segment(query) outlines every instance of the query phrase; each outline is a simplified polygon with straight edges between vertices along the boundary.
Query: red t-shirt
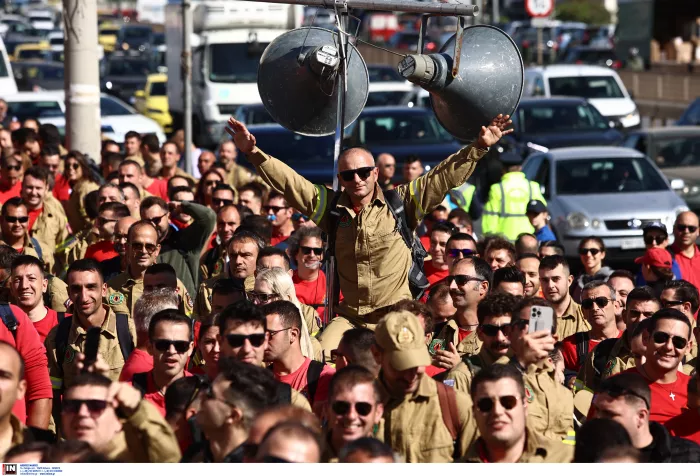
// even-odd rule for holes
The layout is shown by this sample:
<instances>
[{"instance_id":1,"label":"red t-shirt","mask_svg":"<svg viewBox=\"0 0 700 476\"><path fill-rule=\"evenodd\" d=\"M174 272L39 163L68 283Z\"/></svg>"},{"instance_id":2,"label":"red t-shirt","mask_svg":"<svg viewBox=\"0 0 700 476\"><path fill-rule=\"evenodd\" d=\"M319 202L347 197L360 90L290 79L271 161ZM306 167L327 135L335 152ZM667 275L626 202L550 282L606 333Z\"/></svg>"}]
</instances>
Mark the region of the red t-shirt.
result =
<instances>
[{"instance_id":1,"label":"red t-shirt","mask_svg":"<svg viewBox=\"0 0 700 476\"><path fill-rule=\"evenodd\" d=\"M312 306L324 303L326 290L326 276L324 272L320 270L319 271L317 279L313 281L305 281L300 278L297 271L295 270L292 277L297 297L300 302L307 305ZM315 308L318 315L322 317L326 307L320 306Z\"/></svg>"},{"instance_id":2,"label":"red t-shirt","mask_svg":"<svg viewBox=\"0 0 700 476\"><path fill-rule=\"evenodd\" d=\"M28 218L29 216L28 225L28 230L30 230L31 231L34 224L43 211L43 207L33 210L28 210Z\"/></svg>"},{"instance_id":3,"label":"red t-shirt","mask_svg":"<svg viewBox=\"0 0 700 476\"><path fill-rule=\"evenodd\" d=\"M700 411L696 409L690 409L668 420L665 424L671 435L684 438L700 444Z\"/></svg>"},{"instance_id":4,"label":"red t-shirt","mask_svg":"<svg viewBox=\"0 0 700 476\"><path fill-rule=\"evenodd\" d=\"M431 287L438 282L445 279L449 274L449 269L441 270L436 269L433 265L431 260L424 263L424 271Z\"/></svg>"},{"instance_id":5,"label":"red t-shirt","mask_svg":"<svg viewBox=\"0 0 700 476\"><path fill-rule=\"evenodd\" d=\"M668 384L663 384L656 382L652 382L642 375L649 385L651 393L651 398L650 421L655 421L664 424L669 420L674 417L681 414L687 403L687 391L689 376L677 371L677 378L676 382ZM641 374L636 368L632 368L623 372ZM671 395L675 396L672 399Z\"/></svg>"},{"instance_id":6,"label":"red t-shirt","mask_svg":"<svg viewBox=\"0 0 700 476\"><path fill-rule=\"evenodd\" d=\"M332 377L335 373L335 369L329 365L325 365L317 383L315 395L313 399L309 397L308 386L307 373L311 360L306 357L304 363L295 371L287 375L280 375L273 372L275 379L289 385L295 390L303 394L314 407L327 401L328 397L329 384Z\"/></svg>"},{"instance_id":7,"label":"red t-shirt","mask_svg":"<svg viewBox=\"0 0 700 476\"><path fill-rule=\"evenodd\" d=\"M44 318L39 321L32 322L39 335L43 344L50 330L58 324L58 319L57 312L52 309L47 308L47 314Z\"/></svg>"},{"instance_id":8,"label":"red t-shirt","mask_svg":"<svg viewBox=\"0 0 700 476\"><path fill-rule=\"evenodd\" d=\"M284 235L277 233L273 232L271 238L271 246L275 246L283 242L288 239L291 235Z\"/></svg>"},{"instance_id":9,"label":"red t-shirt","mask_svg":"<svg viewBox=\"0 0 700 476\"><path fill-rule=\"evenodd\" d=\"M693 258L689 258L680 253L680 251L675 244L671 247L675 254L674 258L678 265L683 279L693 284L696 288L700 289L700 249L695 245L695 253Z\"/></svg>"},{"instance_id":10,"label":"red t-shirt","mask_svg":"<svg viewBox=\"0 0 700 476\"><path fill-rule=\"evenodd\" d=\"M0 185L0 203L4 204L6 202L11 198L18 197L21 195L22 182L20 181L9 187Z\"/></svg>"},{"instance_id":11,"label":"red t-shirt","mask_svg":"<svg viewBox=\"0 0 700 476\"><path fill-rule=\"evenodd\" d=\"M146 392L143 397L143 399L152 403L160 412L164 418L166 414L166 410L164 396L155 385L153 376L153 372L148 372L147 379L147 387ZM185 370L184 370L184 378L193 375ZM131 383L133 386L133 377Z\"/></svg>"},{"instance_id":12,"label":"red t-shirt","mask_svg":"<svg viewBox=\"0 0 700 476\"><path fill-rule=\"evenodd\" d=\"M566 369L578 372L583 364L583 361L579 361L578 356L576 342L576 334L566 337L562 342L562 353ZM591 352L602 340L598 340L588 339L588 352ZM619 331L617 338L622 337L622 331Z\"/></svg>"},{"instance_id":13,"label":"red t-shirt","mask_svg":"<svg viewBox=\"0 0 700 476\"><path fill-rule=\"evenodd\" d=\"M71 191L71 187L67 179L61 174L57 173L55 177L55 181L53 190L53 194L56 199L62 202L70 200Z\"/></svg>"},{"instance_id":14,"label":"red t-shirt","mask_svg":"<svg viewBox=\"0 0 700 476\"><path fill-rule=\"evenodd\" d=\"M426 251L430 249L430 235L428 234L425 235L420 237L420 240L423 245Z\"/></svg>"},{"instance_id":15,"label":"red t-shirt","mask_svg":"<svg viewBox=\"0 0 700 476\"><path fill-rule=\"evenodd\" d=\"M169 201L167 190L167 181L162 179L154 178L152 184L146 188L147 192L154 196L158 196L162 198L167 201Z\"/></svg>"},{"instance_id":16,"label":"red t-shirt","mask_svg":"<svg viewBox=\"0 0 700 476\"><path fill-rule=\"evenodd\" d=\"M139 373L150 372L153 368L154 365L153 360L153 356L146 351L139 349L134 349L125 363L119 378L119 381L126 382L130 382L135 374Z\"/></svg>"},{"instance_id":17,"label":"red t-shirt","mask_svg":"<svg viewBox=\"0 0 700 476\"><path fill-rule=\"evenodd\" d=\"M435 366L431 364L431 365L425 367L425 372L428 376L432 377L446 371L446 369L439 367Z\"/></svg>"},{"instance_id":18,"label":"red t-shirt","mask_svg":"<svg viewBox=\"0 0 700 476\"><path fill-rule=\"evenodd\" d=\"M461 342L467 337L474 332L473 330L458 328L458 342ZM449 349L444 349L447 350Z\"/></svg>"},{"instance_id":19,"label":"red t-shirt","mask_svg":"<svg viewBox=\"0 0 700 476\"><path fill-rule=\"evenodd\" d=\"M108 240L104 240L93 244L88 247L85 254L85 258L92 258L99 262L105 261L114 258L118 256L118 253L115 251L113 242Z\"/></svg>"}]
</instances>

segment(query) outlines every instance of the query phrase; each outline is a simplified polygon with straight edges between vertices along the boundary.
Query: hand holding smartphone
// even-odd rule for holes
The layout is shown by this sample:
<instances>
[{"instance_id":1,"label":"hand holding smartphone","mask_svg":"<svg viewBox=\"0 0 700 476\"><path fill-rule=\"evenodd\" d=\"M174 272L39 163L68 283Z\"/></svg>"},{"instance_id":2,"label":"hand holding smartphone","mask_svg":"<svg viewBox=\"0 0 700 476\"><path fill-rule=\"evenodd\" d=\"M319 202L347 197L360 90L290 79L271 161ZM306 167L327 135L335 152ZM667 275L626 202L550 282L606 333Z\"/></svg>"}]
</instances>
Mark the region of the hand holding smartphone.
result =
<instances>
[{"instance_id":1,"label":"hand holding smartphone","mask_svg":"<svg viewBox=\"0 0 700 476\"><path fill-rule=\"evenodd\" d=\"M551 333L554 325L554 312L552 308L544 306L535 306L537 305L531 307L529 326L528 333L532 334L539 331L546 330Z\"/></svg>"}]
</instances>

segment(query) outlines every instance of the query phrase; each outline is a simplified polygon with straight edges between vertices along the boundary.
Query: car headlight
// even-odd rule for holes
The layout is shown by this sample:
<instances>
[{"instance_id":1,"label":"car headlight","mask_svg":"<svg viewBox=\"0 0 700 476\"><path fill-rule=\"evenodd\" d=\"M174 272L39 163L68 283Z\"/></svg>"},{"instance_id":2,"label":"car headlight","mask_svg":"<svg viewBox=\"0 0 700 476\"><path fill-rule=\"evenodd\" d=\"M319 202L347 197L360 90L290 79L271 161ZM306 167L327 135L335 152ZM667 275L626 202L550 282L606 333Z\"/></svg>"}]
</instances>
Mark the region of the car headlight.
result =
<instances>
[{"instance_id":1,"label":"car headlight","mask_svg":"<svg viewBox=\"0 0 700 476\"><path fill-rule=\"evenodd\" d=\"M122 42L122 46L121 44L123 50L129 50L129 44L125 42L123 44Z\"/></svg>"},{"instance_id":2,"label":"car headlight","mask_svg":"<svg viewBox=\"0 0 700 476\"><path fill-rule=\"evenodd\" d=\"M588 217L581 213L577 212L574 212L567 215L567 222L570 228L576 230L582 230L590 227L590 223Z\"/></svg>"},{"instance_id":3,"label":"car headlight","mask_svg":"<svg viewBox=\"0 0 700 476\"><path fill-rule=\"evenodd\" d=\"M161 114L164 112L160 110L152 108L148 108L147 111L148 113L155 114Z\"/></svg>"},{"instance_id":4,"label":"car headlight","mask_svg":"<svg viewBox=\"0 0 700 476\"><path fill-rule=\"evenodd\" d=\"M639 113L637 109L635 108L633 111L624 117L625 120L631 120L638 117L639 115Z\"/></svg>"},{"instance_id":5,"label":"car headlight","mask_svg":"<svg viewBox=\"0 0 700 476\"><path fill-rule=\"evenodd\" d=\"M113 85L111 81L107 81L105 85L107 89L112 89Z\"/></svg>"},{"instance_id":6,"label":"car headlight","mask_svg":"<svg viewBox=\"0 0 700 476\"><path fill-rule=\"evenodd\" d=\"M691 196L700 193L700 186L692 184L687 184L680 190L680 194L683 196Z\"/></svg>"}]
</instances>

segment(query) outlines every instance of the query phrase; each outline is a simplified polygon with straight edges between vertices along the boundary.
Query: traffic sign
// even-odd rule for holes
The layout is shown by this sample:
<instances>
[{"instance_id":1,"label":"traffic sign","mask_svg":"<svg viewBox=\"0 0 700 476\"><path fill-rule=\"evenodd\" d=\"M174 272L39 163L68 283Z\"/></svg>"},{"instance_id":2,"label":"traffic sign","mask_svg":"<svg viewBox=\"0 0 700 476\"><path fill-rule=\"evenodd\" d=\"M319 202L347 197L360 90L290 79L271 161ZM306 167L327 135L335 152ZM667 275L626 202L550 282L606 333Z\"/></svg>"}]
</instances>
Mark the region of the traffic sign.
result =
<instances>
[{"instance_id":1,"label":"traffic sign","mask_svg":"<svg viewBox=\"0 0 700 476\"><path fill-rule=\"evenodd\" d=\"M546 17L550 16L554 8L554 0L526 0L525 5L526 10L530 17L539 18Z\"/></svg>"}]
</instances>

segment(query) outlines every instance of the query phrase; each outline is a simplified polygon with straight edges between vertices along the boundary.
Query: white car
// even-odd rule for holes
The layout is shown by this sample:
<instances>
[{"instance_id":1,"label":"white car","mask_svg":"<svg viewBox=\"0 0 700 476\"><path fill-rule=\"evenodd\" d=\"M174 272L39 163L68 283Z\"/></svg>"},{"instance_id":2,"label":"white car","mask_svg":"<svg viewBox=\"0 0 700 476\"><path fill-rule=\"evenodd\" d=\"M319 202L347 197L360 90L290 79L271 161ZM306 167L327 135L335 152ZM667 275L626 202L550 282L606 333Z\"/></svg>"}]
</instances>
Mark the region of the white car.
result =
<instances>
[{"instance_id":1,"label":"white car","mask_svg":"<svg viewBox=\"0 0 700 476\"><path fill-rule=\"evenodd\" d=\"M47 36L47 40L49 43L50 50L53 52L64 52L64 34L62 30L55 30L50 32Z\"/></svg>"},{"instance_id":2,"label":"white car","mask_svg":"<svg viewBox=\"0 0 700 476\"><path fill-rule=\"evenodd\" d=\"M406 95L411 94L417 87L408 82L395 82L370 82L368 90L369 92L367 101L365 107L384 106L396 106L404 104Z\"/></svg>"},{"instance_id":3,"label":"white car","mask_svg":"<svg viewBox=\"0 0 700 476\"><path fill-rule=\"evenodd\" d=\"M152 133L156 134L161 144L167 140L161 126L153 120L137 113L133 108L116 98L105 94L100 94L100 104L102 135L118 143L123 144L126 133L133 130L141 134ZM65 109L64 92L57 92L31 92L8 95L4 97L8 104L8 115L17 117L21 119L33 117L39 119L41 123L48 123L56 125L63 135L65 128Z\"/></svg>"},{"instance_id":4,"label":"white car","mask_svg":"<svg viewBox=\"0 0 700 476\"><path fill-rule=\"evenodd\" d=\"M640 126L641 121L638 109L617 73L612 69L599 66L577 65L551 65L553 66L527 68L525 72L525 81L523 93L525 97L532 96L536 97L569 96L583 97L596 107L602 115L611 120L619 121L624 128L632 128Z\"/></svg>"},{"instance_id":5,"label":"white car","mask_svg":"<svg viewBox=\"0 0 700 476\"><path fill-rule=\"evenodd\" d=\"M46 9L39 9L30 11L28 15L28 19L34 29L47 31L48 30L53 30L55 27L54 23L55 15L52 10Z\"/></svg>"}]
</instances>

